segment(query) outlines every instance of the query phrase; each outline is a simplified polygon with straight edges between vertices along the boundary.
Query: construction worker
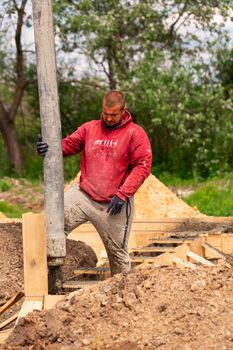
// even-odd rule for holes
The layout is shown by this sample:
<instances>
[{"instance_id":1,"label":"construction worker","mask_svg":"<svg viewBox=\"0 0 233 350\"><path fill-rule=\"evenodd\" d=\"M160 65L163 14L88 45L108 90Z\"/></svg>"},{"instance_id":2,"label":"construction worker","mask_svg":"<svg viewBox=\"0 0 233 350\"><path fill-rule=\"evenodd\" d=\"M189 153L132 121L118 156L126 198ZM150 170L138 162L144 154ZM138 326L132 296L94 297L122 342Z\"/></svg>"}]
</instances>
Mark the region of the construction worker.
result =
<instances>
[{"instance_id":1,"label":"construction worker","mask_svg":"<svg viewBox=\"0 0 233 350\"><path fill-rule=\"evenodd\" d=\"M126 108L124 95L119 91L109 91L103 98L102 113L100 119L84 123L72 134L62 140L62 149L64 158L82 152L81 163L81 173L80 182L71 186L64 194L64 217L65 233L67 234L80 225L89 221L94 225L104 244L109 260L112 275L121 272L129 272L131 267L130 258L128 252L128 242L133 216L133 197L135 193L150 174L152 155L150 142L143 128L132 122L132 117ZM45 156L49 146L40 138L36 144L37 152L40 156Z\"/></svg>"}]
</instances>

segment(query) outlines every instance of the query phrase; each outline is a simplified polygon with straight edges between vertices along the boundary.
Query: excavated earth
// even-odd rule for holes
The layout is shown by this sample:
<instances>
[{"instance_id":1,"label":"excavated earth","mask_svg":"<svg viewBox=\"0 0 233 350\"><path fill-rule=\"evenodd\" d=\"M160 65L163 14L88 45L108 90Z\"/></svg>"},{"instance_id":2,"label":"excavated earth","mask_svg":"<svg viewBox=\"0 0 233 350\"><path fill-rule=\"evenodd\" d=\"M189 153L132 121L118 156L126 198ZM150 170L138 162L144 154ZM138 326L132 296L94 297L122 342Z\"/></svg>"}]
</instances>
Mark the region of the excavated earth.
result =
<instances>
[{"instance_id":1,"label":"excavated earth","mask_svg":"<svg viewBox=\"0 0 233 350\"><path fill-rule=\"evenodd\" d=\"M21 319L11 335L6 342L0 349L9 350L73 350L80 349L101 350L105 349L134 350L144 349L175 350L229 350L233 348L233 270L230 266L199 267L194 270L187 269L183 270L173 267L159 267L145 265L127 275L120 274L87 289L72 293L50 310L36 311Z\"/></svg>"},{"instance_id":2,"label":"excavated earth","mask_svg":"<svg viewBox=\"0 0 233 350\"><path fill-rule=\"evenodd\" d=\"M0 260L1 271L0 278L0 306L12 297L18 292L24 290L23 279L23 258L22 235L22 225L19 223L13 223L1 224L0 222L0 245L1 249ZM73 271L79 267L84 266L95 266L97 262L97 257L93 250L83 242L79 242L67 239L67 254L64 265L62 269L65 281L73 276ZM0 317L0 322L9 317L20 309L23 300L21 300L21 304L19 301L16 305L5 312Z\"/></svg>"},{"instance_id":3,"label":"excavated earth","mask_svg":"<svg viewBox=\"0 0 233 350\"><path fill-rule=\"evenodd\" d=\"M6 342L0 346L0 350L74 350L78 349L99 350L150 350L154 349L165 350L233 350L233 272L232 265L233 259L229 256L227 260L228 264L220 263L213 267L198 266L195 270L187 269L181 270L177 268L165 266L161 267L142 265L127 275L120 274L85 289L68 294L56 306L49 310L35 311L20 319L17 325ZM155 178L152 174L135 195L135 218L190 217L202 217L201 213L195 208L191 208ZM0 256L1 271L0 282L0 306L19 291L23 289L22 233L20 224L0 224L0 241L2 252ZM68 240L66 264L63 268L65 279L71 278L75 269L80 266L96 266L96 257L92 249L83 243ZM0 321L10 316L20 308L19 301L15 306L1 315ZM197 227L192 227L195 231L213 229L212 225L203 228L197 223ZM223 232L233 232L233 227L226 227Z\"/></svg>"}]
</instances>

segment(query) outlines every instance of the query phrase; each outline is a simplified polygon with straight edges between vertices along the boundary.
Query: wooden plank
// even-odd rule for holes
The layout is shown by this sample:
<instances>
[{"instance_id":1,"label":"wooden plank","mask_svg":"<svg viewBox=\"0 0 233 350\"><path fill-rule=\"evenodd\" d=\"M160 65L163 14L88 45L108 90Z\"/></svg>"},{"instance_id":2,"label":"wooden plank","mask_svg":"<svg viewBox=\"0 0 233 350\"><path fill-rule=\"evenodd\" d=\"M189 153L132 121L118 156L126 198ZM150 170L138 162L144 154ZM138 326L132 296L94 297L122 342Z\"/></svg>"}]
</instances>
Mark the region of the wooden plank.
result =
<instances>
[{"instance_id":1,"label":"wooden plank","mask_svg":"<svg viewBox=\"0 0 233 350\"><path fill-rule=\"evenodd\" d=\"M24 296L24 293L20 291L16 293L16 295L9 299L5 304L0 307L0 315L5 311L8 309L18 301Z\"/></svg>"},{"instance_id":2,"label":"wooden plank","mask_svg":"<svg viewBox=\"0 0 233 350\"><path fill-rule=\"evenodd\" d=\"M153 247L147 247L137 248L133 248L129 249L129 253L163 253L167 251L169 252L173 252L175 248L173 247L164 246L162 247L155 246Z\"/></svg>"},{"instance_id":3,"label":"wooden plank","mask_svg":"<svg viewBox=\"0 0 233 350\"><path fill-rule=\"evenodd\" d=\"M150 239L150 243L157 244L179 244L188 243L192 243L192 242L194 238L187 239L185 238L175 238L169 237L171 238L167 237L169 238L154 238Z\"/></svg>"},{"instance_id":4,"label":"wooden plank","mask_svg":"<svg viewBox=\"0 0 233 350\"><path fill-rule=\"evenodd\" d=\"M191 251L188 251L186 255L193 260L204 265L209 266L214 266L214 264L206 259Z\"/></svg>"},{"instance_id":5,"label":"wooden plank","mask_svg":"<svg viewBox=\"0 0 233 350\"><path fill-rule=\"evenodd\" d=\"M11 223L22 223L22 218L11 218L13 219L9 218L0 218L0 224Z\"/></svg>"},{"instance_id":6,"label":"wooden plank","mask_svg":"<svg viewBox=\"0 0 233 350\"><path fill-rule=\"evenodd\" d=\"M147 245L151 243L151 239L155 237L155 233L153 232L149 232L149 233L141 231L140 232L140 233L135 232L136 241L136 245L137 247L141 247ZM169 234L165 232L161 233L161 230L157 237L162 238L164 238L168 236Z\"/></svg>"},{"instance_id":7,"label":"wooden plank","mask_svg":"<svg viewBox=\"0 0 233 350\"><path fill-rule=\"evenodd\" d=\"M25 317L26 315L34 310L42 310L43 306L43 297L29 297L31 298L27 298L24 302L19 313L16 323L17 324L19 319L22 317Z\"/></svg>"},{"instance_id":8,"label":"wooden plank","mask_svg":"<svg viewBox=\"0 0 233 350\"><path fill-rule=\"evenodd\" d=\"M224 255L220 253L217 249L208 243L206 242L205 241L202 245L205 251L205 258L210 259L225 259Z\"/></svg>"},{"instance_id":9,"label":"wooden plank","mask_svg":"<svg viewBox=\"0 0 233 350\"><path fill-rule=\"evenodd\" d=\"M184 223L172 223L174 222L168 223L164 222L158 223L154 222L148 223L141 222L143 223L137 223L137 224L133 222L132 226L132 230L136 232L142 232L140 231L146 232L150 231L159 232L163 232L182 231L186 227Z\"/></svg>"},{"instance_id":10,"label":"wooden plank","mask_svg":"<svg viewBox=\"0 0 233 350\"><path fill-rule=\"evenodd\" d=\"M174 252L175 256L176 257L180 258L184 260L187 260L187 252L189 252L190 251L189 244L183 243L185 244L179 245L181 246L176 247Z\"/></svg>"},{"instance_id":11,"label":"wooden plank","mask_svg":"<svg viewBox=\"0 0 233 350\"><path fill-rule=\"evenodd\" d=\"M48 293L48 282L47 259L47 241L46 232L43 213L39 214L27 213L23 215L23 246L24 268L24 280L25 296L42 296Z\"/></svg>"},{"instance_id":12,"label":"wooden plank","mask_svg":"<svg viewBox=\"0 0 233 350\"><path fill-rule=\"evenodd\" d=\"M131 263L137 263L150 262L154 262L156 257L140 256L135 256L131 258Z\"/></svg>"},{"instance_id":13,"label":"wooden plank","mask_svg":"<svg viewBox=\"0 0 233 350\"><path fill-rule=\"evenodd\" d=\"M201 215L203 216L195 217L188 217L190 218L184 217L177 218L175 217L162 217L164 218L159 217L147 218L146 217L139 219L140 218L134 219L135 224L136 223L146 222L149 223L153 222L162 223L185 223L183 222L190 223L202 223L200 222L207 223L214 222L220 223L227 222L225 223L232 222L233 224L233 215L232 217L226 216L228 217L219 217L209 216Z\"/></svg>"},{"instance_id":14,"label":"wooden plank","mask_svg":"<svg viewBox=\"0 0 233 350\"><path fill-rule=\"evenodd\" d=\"M233 254L233 235L229 234L221 234L221 251L225 254Z\"/></svg>"},{"instance_id":15,"label":"wooden plank","mask_svg":"<svg viewBox=\"0 0 233 350\"><path fill-rule=\"evenodd\" d=\"M148 224L145 227L151 228L150 224L155 224L156 226L160 225L160 227L166 227L170 229L172 229L172 224L174 224L174 227L180 227L181 224L186 224L190 225L198 223L233 223L233 217L220 217L202 216L204 217L196 218L184 218L166 218L156 217L150 218L134 219L133 224ZM0 223L17 222L22 222L22 218L0 218ZM89 231L87 230L93 231L93 225L89 223L87 223L80 226L80 230L82 226L83 227L85 232ZM164 225L168 223L168 226ZM138 227L141 229L140 225Z\"/></svg>"},{"instance_id":16,"label":"wooden plank","mask_svg":"<svg viewBox=\"0 0 233 350\"><path fill-rule=\"evenodd\" d=\"M193 240L189 245L190 250L200 256L204 257L205 253L204 249L202 245L205 241L206 238L202 236L200 237L198 237Z\"/></svg>"},{"instance_id":17,"label":"wooden plank","mask_svg":"<svg viewBox=\"0 0 233 350\"><path fill-rule=\"evenodd\" d=\"M219 233L211 233L211 234L209 233L206 238L206 242L213 246L214 247L220 250L222 249L221 234Z\"/></svg>"},{"instance_id":18,"label":"wooden plank","mask_svg":"<svg viewBox=\"0 0 233 350\"><path fill-rule=\"evenodd\" d=\"M49 295L45 295L43 299L43 309L50 309L58 302L64 299L66 297L63 295L51 295L47 294Z\"/></svg>"},{"instance_id":19,"label":"wooden plank","mask_svg":"<svg viewBox=\"0 0 233 350\"><path fill-rule=\"evenodd\" d=\"M153 262L155 266L164 265L170 265L172 264L172 260L174 256L175 258L175 253L171 253L167 252L165 253L158 255L160 256L155 257Z\"/></svg>"},{"instance_id":20,"label":"wooden plank","mask_svg":"<svg viewBox=\"0 0 233 350\"><path fill-rule=\"evenodd\" d=\"M197 267L196 265L190 262L189 262L177 257L174 257L172 260L173 264L177 267L182 268L187 268L196 269Z\"/></svg>"},{"instance_id":21,"label":"wooden plank","mask_svg":"<svg viewBox=\"0 0 233 350\"><path fill-rule=\"evenodd\" d=\"M0 330L11 323L15 320L16 320L19 314L19 312L16 313L2 322L0 324Z\"/></svg>"},{"instance_id":22,"label":"wooden plank","mask_svg":"<svg viewBox=\"0 0 233 350\"><path fill-rule=\"evenodd\" d=\"M65 289L80 289L90 287L100 282L98 281L67 281L63 283L62 287Z\"/></svg>"},{"instance_id":23,"label":"wooden plank","mask_svg":"<svg viewBox=\"0 0 233 350\"><path fill-rule=\"evenodd\" d=\"M77 275L87 274L90 275L98 275L106 273L104 272L109 272L110 270L110 268L104 267L82 267L77 270L74 270L74 274Z\"/></svg>"}]
</instances>

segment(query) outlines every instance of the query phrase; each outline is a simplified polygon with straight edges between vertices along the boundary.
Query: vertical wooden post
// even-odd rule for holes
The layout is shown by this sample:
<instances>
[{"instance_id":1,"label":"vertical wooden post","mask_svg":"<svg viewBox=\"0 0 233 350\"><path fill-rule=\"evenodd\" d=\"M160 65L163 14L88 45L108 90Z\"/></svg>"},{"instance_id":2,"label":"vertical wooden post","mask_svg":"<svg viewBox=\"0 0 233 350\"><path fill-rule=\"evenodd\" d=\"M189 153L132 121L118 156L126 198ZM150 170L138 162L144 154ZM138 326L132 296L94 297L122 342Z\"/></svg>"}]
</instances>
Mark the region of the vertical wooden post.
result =
<instances>
[{"instance_id":1,"label":"vertical wooden post","mask_svg":"<svg viewBox=\"0 0 233 350\"><path fill-rule=\"evenodd\" d=\"M48 142L49 148L44 160L45 203L45 208L46 226L48 245L48 256L59 263L53 263L58 266L66 254L66 238L64 234L64 197L63 186L64 182L63 175L63 161L61 145L61 126L58 95L55 50L55 46L52 9L52 0L32 0L35 41L37 61L37 73L39 92L40 109L43 141Z\"/></svg>"},{"instance_id":2,"label":"vertical wooden post","mask_svg":"<svg viewBox=\"0 0 233 350\"><path fill-rule=\"evenodd\" d=\"M44 213L39 214L27 213L23 215L23 247L24 269L24 291L26 297L41 297L46 294L48 294L48 282L47 259L47 243L44 218Z\"/></svg>"}]
</instances>

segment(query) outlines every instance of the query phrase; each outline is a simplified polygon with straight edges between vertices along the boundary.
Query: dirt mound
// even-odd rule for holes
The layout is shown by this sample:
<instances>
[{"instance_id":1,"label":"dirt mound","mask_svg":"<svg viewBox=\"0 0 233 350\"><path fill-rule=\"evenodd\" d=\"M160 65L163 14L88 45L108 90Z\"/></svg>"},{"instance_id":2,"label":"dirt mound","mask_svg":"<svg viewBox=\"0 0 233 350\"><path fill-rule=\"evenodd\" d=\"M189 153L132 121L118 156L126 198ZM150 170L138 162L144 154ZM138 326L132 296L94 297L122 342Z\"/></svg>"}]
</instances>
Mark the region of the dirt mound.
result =
<instances>
[{"instance_id":1,"label":"dirt mound","mask_svg":"<svg viewBox=\"0 0 233 350\"><path fill-rule=\"evenodd\" d=\"M22 235L22 225L19 223L9 223L7 224L0 224L0 245L1 249L0 260L1 271L0 280L0 306L4 304L9 298L13 296L19 291L23 291L24 287L23 274L23 258ZM64 265L62 269L66 280L73 276L73 271L81 266L95 266L97 262L97 258L93 250L83 242L78 242L67 239L67 254ZM0 322L11 315L10 314L19 310L22 302L0 316Z\"/></svg>"},{"instance_id":2,"label":"dirt mound","mask_svg":"<svg viewBox=\"0 0 233 350\"><path fill-rule=\"evenodd\" d=\"M139 189L135 195L135 218L150 218L155 217L159 218L166 217L171 217L175 218L184 217L194 217L203 215L196 208L192 208L181 199L177 197L175 193L174 193L154 176L150 175Z\"/></svg>"},{"instance_id":3,"label":"dirt mound","mask_svg":"<svg viewBox=\"0 0 233 350\"><path fill-rule=\"evenodd\" d=\"M199 212L197 208L191 207L187 204L181 199L173 192L154 176L150 174L143 184L135 194L135 202L134 217L135 219L146 218L161 218L165 217L180 218L188 217L205 216ZM70 182L65 188L65 192L74 182L80 183L79 182L80 173L78 173L75 179Z\"/></svg>"},{"instance_id":4,"label":"dirt mound","mask_svg":"<svg viewBox=\"0 0 233 350\"><path fill-rule=\"evenodd\" d=\"M220 266L206 268L201 267L194 270L182 270L172 267L157 268L151 266L137 269L125 276L119 274L88 289L73 293L67 296L52 309L32 313L25 318L21 319L10 337L1 349L14 350L28 349L33 350L45 349L49 350L106 349L123 349L198 350L203 349L208 350L231 349L233 345L233 315L231 311L233 307L233 300L232 296L233 282L232 269Z\"/></svg>"}]
</instances>

